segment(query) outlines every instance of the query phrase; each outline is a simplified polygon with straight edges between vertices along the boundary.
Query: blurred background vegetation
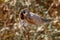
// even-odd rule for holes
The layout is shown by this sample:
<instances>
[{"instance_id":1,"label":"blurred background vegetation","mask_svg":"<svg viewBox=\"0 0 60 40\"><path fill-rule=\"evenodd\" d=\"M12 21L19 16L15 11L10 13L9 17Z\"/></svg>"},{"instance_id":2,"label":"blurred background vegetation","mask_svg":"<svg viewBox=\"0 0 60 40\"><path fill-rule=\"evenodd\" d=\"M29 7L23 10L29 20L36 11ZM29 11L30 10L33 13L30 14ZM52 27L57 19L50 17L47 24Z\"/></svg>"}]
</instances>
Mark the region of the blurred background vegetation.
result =
<instances>
[{"instance_id":1,"label":"blurred background vegetation","mask_svg":"<svg viewBox=\"0 0 60 40\"><path fill-rule=\"evenodd\" d=\"M0 0L0 40L60 40L60 0ZM31 29L27 30L22 27L20 27L19 20L20 20L20 15L19 14L20 14L20 11L25 8L26 8L30 10L30 12L32 12L39 15L39 16L43 17L43 18L52 19L52 22L49 23L49 24L44 24L44 25L43 24L41 26L37 26L32 24L31 25L29 25L29 28ZM6 10L6 12L3 11ZM41 28L41 27L43 27ZM41 30L40 30L41 29Z\"/></svg>"}]
</instances>

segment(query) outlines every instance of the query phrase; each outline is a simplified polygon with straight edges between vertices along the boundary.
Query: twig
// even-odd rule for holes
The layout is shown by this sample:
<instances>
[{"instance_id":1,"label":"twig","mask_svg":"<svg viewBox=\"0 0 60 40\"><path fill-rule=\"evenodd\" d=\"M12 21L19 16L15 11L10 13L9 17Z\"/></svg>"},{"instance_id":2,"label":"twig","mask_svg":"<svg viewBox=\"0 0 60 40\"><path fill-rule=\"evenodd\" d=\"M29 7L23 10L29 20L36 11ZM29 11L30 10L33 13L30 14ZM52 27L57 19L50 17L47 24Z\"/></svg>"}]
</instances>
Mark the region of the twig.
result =
<instances>
[{"instance_id":1,"label":"twig","mask_svg":"<svg viewBox=\"0 0 60 40\"><path fill-rule=\"evenodd\" d=\"M49 12L49 11L54 4L54 2L53 2L48 9L47 12Z\"/></svg>"}]
</instances>

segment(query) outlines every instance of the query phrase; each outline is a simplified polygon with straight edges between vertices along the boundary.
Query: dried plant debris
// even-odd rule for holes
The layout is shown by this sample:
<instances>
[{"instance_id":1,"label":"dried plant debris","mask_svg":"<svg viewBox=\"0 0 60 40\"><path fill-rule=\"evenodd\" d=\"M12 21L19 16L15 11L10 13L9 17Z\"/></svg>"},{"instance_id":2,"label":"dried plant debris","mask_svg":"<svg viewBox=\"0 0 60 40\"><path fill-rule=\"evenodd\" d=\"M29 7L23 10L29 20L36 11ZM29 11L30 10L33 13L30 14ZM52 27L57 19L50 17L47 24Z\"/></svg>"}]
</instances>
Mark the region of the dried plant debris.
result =
<instances>
[{"instance_id":1,"label":"dried plant debris","mask_svg":"<svg viewBox=\"0 0 60 40\"><path fill-rule=\"evenodd\" d=\"M0 40L60 40L60 0L0 0Z\"/></svg>"}]
</instances>

